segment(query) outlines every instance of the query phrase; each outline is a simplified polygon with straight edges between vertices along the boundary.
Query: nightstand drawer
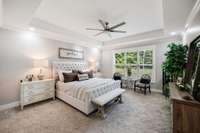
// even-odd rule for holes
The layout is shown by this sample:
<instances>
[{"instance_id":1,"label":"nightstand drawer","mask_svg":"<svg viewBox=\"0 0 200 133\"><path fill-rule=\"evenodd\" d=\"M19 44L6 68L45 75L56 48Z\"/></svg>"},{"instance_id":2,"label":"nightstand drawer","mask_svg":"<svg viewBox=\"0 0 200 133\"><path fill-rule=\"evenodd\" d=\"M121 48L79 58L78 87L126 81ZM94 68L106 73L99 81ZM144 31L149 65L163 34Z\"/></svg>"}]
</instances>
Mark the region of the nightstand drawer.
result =
<instances>
[{"instance_id":1,"label":"nightstand drawer","mask_svg":"<svg viewBox=\"0 0 200 133\"><path fill-rule=\"evenodd\" d=\"M24 98L24 104L29 104L44 100L50 98L54 96L54 92L52 90L52 92L40 94L40 95L33 96L27 97Z\"/></svg>"},{"instance_id":2,"label":"nightstand drawer","mask_svg":"<svg viewBox=\"0 0 200 133\"><path fill-rule=\"evenodd\" d=\"M36 83L24 85L24 87L23 85L24 91L29 91L31 88L31 90L44 89L53 88L54 87L54 83L50 82L46 82L42 83L37 83L36 85Z\"/></svg>"},{"instance_id":3,"label":"nightstand drawer","mask_svg":"<svg viewBox=\"0 0 200 133\"><path fill-rule=\"evenodd\" d=\"M44 87L45 88L40 88L26 89L24 91L24 97L38 95L38 94L47 93L51 91L54 91L54 88L50 88Z\"/></svg>"}]
</instances>

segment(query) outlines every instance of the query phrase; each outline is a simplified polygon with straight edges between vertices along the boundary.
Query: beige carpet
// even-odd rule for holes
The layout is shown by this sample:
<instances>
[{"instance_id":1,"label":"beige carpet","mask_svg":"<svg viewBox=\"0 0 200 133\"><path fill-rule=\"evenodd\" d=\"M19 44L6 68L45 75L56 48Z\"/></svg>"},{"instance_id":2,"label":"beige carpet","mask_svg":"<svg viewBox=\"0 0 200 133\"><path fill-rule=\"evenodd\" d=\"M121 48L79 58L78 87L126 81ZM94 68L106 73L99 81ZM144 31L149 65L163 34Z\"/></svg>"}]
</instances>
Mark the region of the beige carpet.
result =
<instances>
[{"instance_id":1,"label":"beige carpet","mask_svg":"<svg viewBox=\"0 0 200 133\"><path fill-rule=\"evenodd\" d=\"M25 107L24 111L20 111L18 108L0 112L0 133L170 133L170 115L169 102L161 94L155 93L149 94L145 96L140 93L135 93L132 91L128 91L123 96L124 100L124 104L118 104L111 106L108 110L108 115L107 119L103 120L97 117L94 113L88 117L63 102L59 100L54 101L50 100L29 106Z\"/></svg>"}]
</instances>

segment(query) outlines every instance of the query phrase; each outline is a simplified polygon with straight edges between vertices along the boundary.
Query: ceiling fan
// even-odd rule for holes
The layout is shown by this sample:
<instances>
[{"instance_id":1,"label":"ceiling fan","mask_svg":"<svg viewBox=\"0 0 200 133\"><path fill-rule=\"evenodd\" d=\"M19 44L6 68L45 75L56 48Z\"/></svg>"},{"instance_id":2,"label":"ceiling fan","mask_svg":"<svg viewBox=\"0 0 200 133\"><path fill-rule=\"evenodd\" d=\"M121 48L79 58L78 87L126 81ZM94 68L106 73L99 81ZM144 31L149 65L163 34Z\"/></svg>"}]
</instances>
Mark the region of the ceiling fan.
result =
<instances>
[{"instance_id":1,"label":"ceiling fan","mask_svg":"<svg viewBox=\"0 0 200 133\"><path fill-rule=\"evenodd\" d=\"M118 33L126 33L126 31L118 30L114 30L117 28L121 26L127 24L124 22L122 22L116 25L110 27L109 24L110 23L105 21L105 23L103 20L99 19L99 22L103 28L104 29L92 28L86 28L86 30L101 31L93 36L95 36L102 35L100 34L107 33L110 38L111 36L110 32L111 33L113 32Z\"/></svg>"}]
</instances>

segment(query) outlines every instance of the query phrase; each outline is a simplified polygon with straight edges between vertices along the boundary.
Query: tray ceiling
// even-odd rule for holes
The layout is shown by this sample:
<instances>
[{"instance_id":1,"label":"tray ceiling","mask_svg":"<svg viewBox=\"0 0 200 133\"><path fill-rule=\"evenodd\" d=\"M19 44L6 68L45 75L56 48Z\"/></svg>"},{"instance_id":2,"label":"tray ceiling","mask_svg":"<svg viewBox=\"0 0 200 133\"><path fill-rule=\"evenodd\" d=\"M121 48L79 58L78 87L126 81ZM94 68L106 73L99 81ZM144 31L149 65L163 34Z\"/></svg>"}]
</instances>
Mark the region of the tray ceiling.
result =
<instances>
[{"instance_id":1,"label":"tray ceiling","mask_svg":"<svg viewBox=\"0 0 200 133\"><path fill-rule=\"evenodd\" d=\"M34 17L52 24L66 29L72 31L79 33L94 39L101 41L105 41L127 36L157 29L163 28L163 24L162 1L160 0L153 0L149 1L145 0L90 0L59 0L59 2L54 0L43 0L34 15ZM106 21L110 22L111 26L124 21L128 24L119 28L121 30L126 30L127 32L126 34L112 33L112 38L105 34L96 37L93 35L99 32L93 31L88 31L84 28L102 28L97 19L102 19Z\"/></svg>"}]
</instances>

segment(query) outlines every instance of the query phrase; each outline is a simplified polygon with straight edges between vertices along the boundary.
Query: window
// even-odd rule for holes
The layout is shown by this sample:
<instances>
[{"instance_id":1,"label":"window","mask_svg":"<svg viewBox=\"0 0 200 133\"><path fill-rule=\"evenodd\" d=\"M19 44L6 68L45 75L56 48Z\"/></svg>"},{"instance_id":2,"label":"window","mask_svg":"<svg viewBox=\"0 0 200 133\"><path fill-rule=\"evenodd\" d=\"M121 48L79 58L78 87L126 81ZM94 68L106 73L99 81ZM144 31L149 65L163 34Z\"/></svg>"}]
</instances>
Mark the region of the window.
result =
<instances>
[{"instance_id":1,"label":"window","mask_svg":"<svg viewBox=\"0 0 200 133\"><path fill-rule=\"evenodd\" d=\"M142 74L148 74L152 77L152 81L155 81L155 73L154 56L154 47L149 47L145 48L129 49L117 51L114 54L114 72L118 72L124 75L125 76L131 76L135 78L140 78Z\"/></svg>"}]
</instances>

